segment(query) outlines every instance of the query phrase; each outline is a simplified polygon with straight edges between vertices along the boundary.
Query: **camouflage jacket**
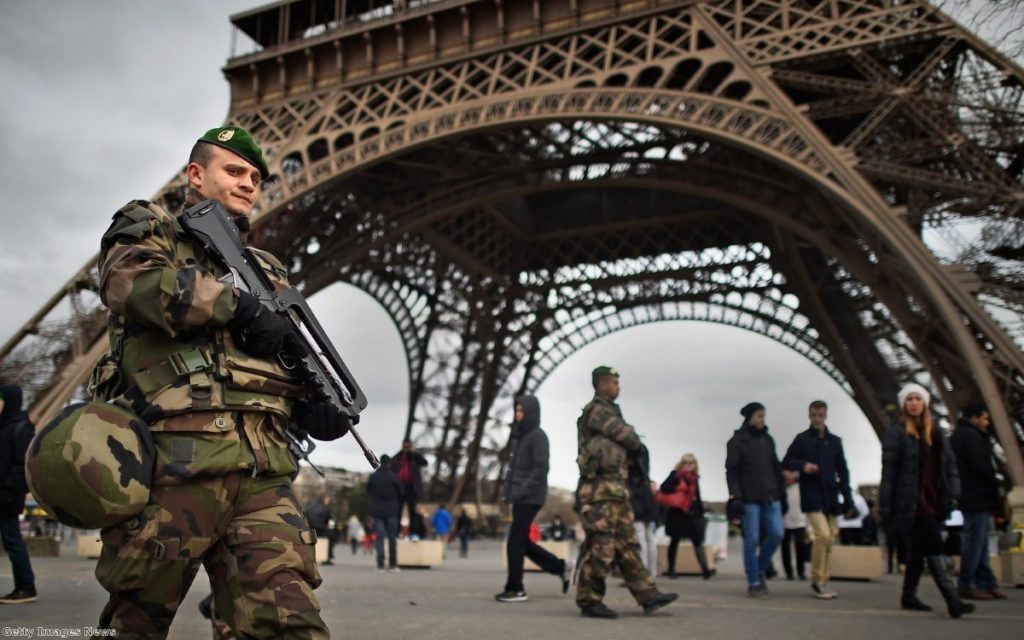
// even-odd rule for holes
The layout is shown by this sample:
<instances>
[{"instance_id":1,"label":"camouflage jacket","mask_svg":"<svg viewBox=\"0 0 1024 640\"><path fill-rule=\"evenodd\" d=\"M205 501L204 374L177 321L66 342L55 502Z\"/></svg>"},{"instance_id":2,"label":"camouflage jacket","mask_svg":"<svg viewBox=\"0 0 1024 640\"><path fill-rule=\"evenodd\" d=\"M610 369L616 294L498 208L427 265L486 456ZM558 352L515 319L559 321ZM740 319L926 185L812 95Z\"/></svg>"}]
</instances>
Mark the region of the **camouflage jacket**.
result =
<instances>
[{"instance_id":1,"label":"camouflage jacket","mask_svg":"<svg viewBox=\"0 0 1024 640\"><path fill-rule=\"evenodd\" d=\"M606 501L625 501L629 499L628 482L628 457L630 451L640 451L641 442L634 428L623 420L621 410L617 404L596 394L594 399L584 408L578 422L578 464L580 472L579 499L581 504Z\"/></svg>"},{"instance_id":2,"label":"camouflage jacket","mask_svg":"<svg viewBox=\"0 0 1024 640\"><path fill-rule=\"evenodd\" d=\"M136 199L118 211L102 239L99 258L100 296L110 311L108 325L111 352L97 364L91 384L97 400L110 400L135 412L156 432L223 434L234 431L249 447L238 447L239 467L265 469L267 459L284 461L283 452L268 450L288 447L279 433L271 437L259 430L277 430L290 416L294 401L305 396L304 388L275 361L251 357L236 347L227 327L237 303L229 277L195 244L173 216L156 204ZM288 287L287 270L271 253L252 250L278 291ZM243 418L256 412L269 415Z\"/></svg>"}]
</instances>

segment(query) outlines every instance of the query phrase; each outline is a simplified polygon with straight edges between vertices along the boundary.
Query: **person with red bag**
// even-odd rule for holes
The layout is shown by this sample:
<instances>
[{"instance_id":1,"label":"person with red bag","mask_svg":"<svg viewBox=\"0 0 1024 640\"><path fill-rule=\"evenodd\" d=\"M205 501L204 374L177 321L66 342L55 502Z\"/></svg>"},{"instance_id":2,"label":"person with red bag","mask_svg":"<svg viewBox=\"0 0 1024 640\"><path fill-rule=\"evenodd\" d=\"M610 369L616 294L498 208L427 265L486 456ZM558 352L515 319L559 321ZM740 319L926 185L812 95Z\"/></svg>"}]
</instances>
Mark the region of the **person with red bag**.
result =
<instances>
[{"instance_id":1,"label":"person with red bag","mask_svg":"<svg viewBox=\"0 0 1024 640\"><path fill-rule=\"evenodd\" d=\"M709 568L704 543L706 521L704 515L704 509L700 494L698 464L694 454L686 453L661 486L656 498L657 502L666 507L665 527L670 539L667 576L673 579L679 577L675 569L679 542L685 538L691 540L698 563L701 567L703 578L707 580L716 574L716 570Z\"/></svg>"}]
</instances>

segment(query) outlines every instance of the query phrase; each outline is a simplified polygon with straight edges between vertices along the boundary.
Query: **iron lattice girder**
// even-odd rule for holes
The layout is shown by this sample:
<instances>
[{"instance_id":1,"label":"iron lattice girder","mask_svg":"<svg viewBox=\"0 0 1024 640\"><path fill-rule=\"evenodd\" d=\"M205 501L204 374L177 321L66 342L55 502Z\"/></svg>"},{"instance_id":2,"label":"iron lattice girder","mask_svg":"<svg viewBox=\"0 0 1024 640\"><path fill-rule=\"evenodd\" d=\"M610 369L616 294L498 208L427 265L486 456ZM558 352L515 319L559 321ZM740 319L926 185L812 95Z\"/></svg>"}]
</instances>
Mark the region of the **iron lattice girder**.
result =
<instances>
[{"instance_id":1,"label":"iron lattice girder","mask_svg":"<svg viewBox=\"0 0 1024 640\"><path fill-rule=\"evenodd\" d=\"M807 304L808 338L818 337L813 353L828 353L870 416L889 386L863 380L882 361L900 382L926 371L951 407L979 389L993 405L1007 397L1014 415L1024 415L1024 356L976 302L976 291L1001 292L1015 279L1004 261L968 291L924 249L921 223L970 217L1012 225L1020 211L1022 82L1024 73L924 3L877 0L613 3L543 2L502 2L447 3L282 44L228 64L233 123L248 127L265 146L274 173L259 204L258 234L265 245L287 256L308 294L343 279L370 290L396 318L409 351L412 398L409 426L439 431L436 476L458 492L476 478L479 453L497 448L487 432L504 406L497 381L523 386L543 369L537 346L558 325L539 290L525 290L517 273L559 269L588 256L583 228L544 232L523 223L555 203L580 207L587 199L571 190L599 189L606 205L639 202L628 190L651 189L664 217L691 215L691 244L751 246L756 234L771 251L771 271L804 301L824 285L831 293L816 312ZM612 218L632 227L607 243L596 265L622 251L636 259L667 254L643 225L658 228L653 218ZM638 291L637 305L621 312L657 316L667 299L647 280L633 288L619 283L617 295ZM715 224L745 212L764 218L763 229L745 237ZM160 194L165 204L180 198L180 174ZM670 141L681 141L678 156L648 157ZM829 324L832 313L845 314L856 325ZM845 358L846 349L871 351L864 360ZM565 135L568 122L584 122L583 130ZM793 317L779 317L777 327L785 331ZM826 263L804 248L803 243L819 249ZM768 288L751 296L774 301ZM665 238L680 249L686 237Z\"/></svg>"}]
</instances>

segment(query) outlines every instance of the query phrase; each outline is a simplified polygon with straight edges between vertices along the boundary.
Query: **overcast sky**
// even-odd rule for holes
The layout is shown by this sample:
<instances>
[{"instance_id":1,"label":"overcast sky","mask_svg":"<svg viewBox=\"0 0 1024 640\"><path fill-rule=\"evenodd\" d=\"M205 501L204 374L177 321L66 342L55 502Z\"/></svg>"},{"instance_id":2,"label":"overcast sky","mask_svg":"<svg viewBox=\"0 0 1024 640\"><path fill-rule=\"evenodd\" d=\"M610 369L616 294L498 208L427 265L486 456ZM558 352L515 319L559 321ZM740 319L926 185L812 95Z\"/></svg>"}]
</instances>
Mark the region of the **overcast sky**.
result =
<instances>
[{"instance_id":1,"label":"overcast sky","mask_svg":"<svg viewBox=\"0 0 1024 640\"><path fill-rule=\"evenodd\" d=\"M229 104L228 86L219 70L228 57L231 31L228 15L260 4L249 0L101 1L8 0L0 4L0 77L5 85L0 103L0 137L7 151L0 158L0 298L0 342L6 341L94 253L112 214L130 199L151 197L180 169L193 142L203 131L224 122ZM622 371L621 407L652 449L653 475L660 480L684 452L695 452L700 462L706 499L724 499L724 444L741 420L738 408L753 399L768 406L768 420L781 454L798 431L806 428L806 405L818 397L831 404L830 425L844 438L855 484L878 482L880 446L866 419L844 391L803 357L763 337L736 329L696 323L674 323L627 330L596 342L567 360L541 388L542 422L552 442L551 484L569 488L576 486L575 419L590 396L589 373L594 366L609 363ZM363 419L364 437L379 454L397 450L407 409L407 371L399 337L385 312L368 296L346 285L334 285L311 300L371 401ZM362 470L367 466L352 443L347 440L322 445L313 458L320 463Z\"/></svg>"}]
</instances>

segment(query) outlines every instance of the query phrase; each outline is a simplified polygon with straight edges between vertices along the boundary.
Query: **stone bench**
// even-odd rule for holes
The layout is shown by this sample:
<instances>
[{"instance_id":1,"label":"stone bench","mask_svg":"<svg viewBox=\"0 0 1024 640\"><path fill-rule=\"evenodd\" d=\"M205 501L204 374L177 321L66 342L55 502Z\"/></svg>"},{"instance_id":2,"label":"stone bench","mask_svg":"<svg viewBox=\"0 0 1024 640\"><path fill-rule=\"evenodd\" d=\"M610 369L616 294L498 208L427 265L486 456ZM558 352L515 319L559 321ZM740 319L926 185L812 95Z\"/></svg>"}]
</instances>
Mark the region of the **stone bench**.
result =
<instances>
[{"instance_id":1,"label":"stone bench","mask_svg":"<svg viewBox=\"0 0 1024 640\"><path fill-rule=\"evenodd\" d=\"M1016 551L1004 551L999 554L998 562L992 562L992 568L1001 584L1015 586L1024 586L1024 552Z\"/></svg>"},{"instance_id":2,"label":"stone bench","mask_svg":"<svg viewBox=\"0 0 1024 640\"><path fill-rule=\"evenodd\" d=\"M99 530L84 530L78 532L76 544L76 555L81 558L85 558L96 559L100 557L102 546Z\"/></svg>"},{"instance_id":3,"label":"stone bench","mask_svg":"<svg viewBox=\"0 0 1024 640\"><path fill-rule=\"evenodd\" d=\"M399 567L429 568L440 566L444 558L445 544L440 540L421 540L415 541L403 539L398 541L398 563ZM388 546L385 542L385 553Z\"/></svg>"},{"instance_id":4,"label":"stone bench","mask_svg":"<svg viewBox=\"0 0 1024 640\"><path fill-rule=\"evenodd\" d=\"M694 552L692 542L680 542L677 552L676 565L675 569L678 574L687 575L702 575L702 571ZM659 544L657 555L657 572L659 576L668 572L668 544ZM704 545L705 552L707 557L709 568L715 568L715 548L709 545Z\"/></svg>"},{"instance_id":5,"label":"stone bench","mask_svg":"<svg viewBox=\"0 0 1024 640\"><path fill-rule=\"evenodd\" d=\"M551 553L556 557L563 560L569 560L573 556L571 542L567 540L562 541L541 541L536 543L537 545ZM528 558L524 556L524 565L523 567L525 571L542 571L539 567ZM503 545L502 556L503 568L507 569L507 545Z\"/></svg>"},{"instance_id":6,"label":"stone bench","mask_svg":"<svg viewBox=\"0 0 1024 640\"><path fill-rule=\"evenodd\" d=\"M884 553L880 547L872 546L854 546L833 544L830 562L830 577L834 579L865 580L872 580L881 578L883 571ZM810 572L810 562L806 570Z\"/></svg>"},{"instance_id":7,"label":"stone bench","mask_svg":"<svg viewBox=\"0 0 1024 640\"><path fill-rule=\"evenodd\" d=\"M54 557L59 556L59 541L53 536L29 536L23 538L27 550L30 557ZM6 555L2 548L0 548L0 554Z\"/></svg>"}]
</instances>

